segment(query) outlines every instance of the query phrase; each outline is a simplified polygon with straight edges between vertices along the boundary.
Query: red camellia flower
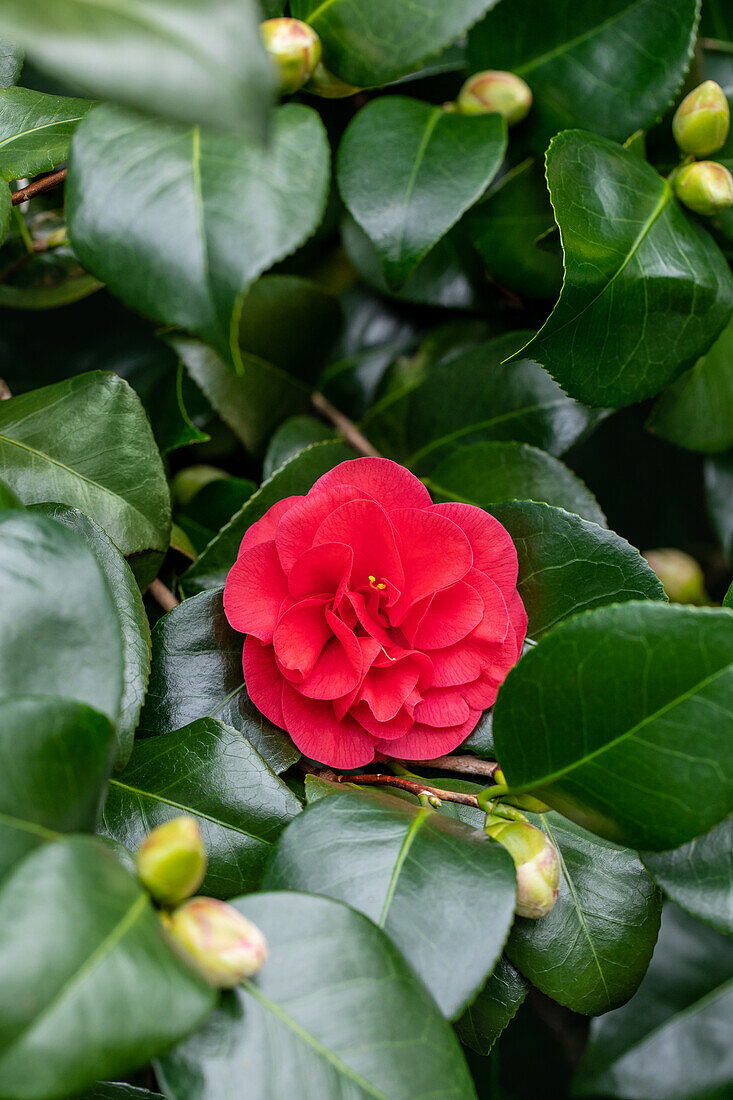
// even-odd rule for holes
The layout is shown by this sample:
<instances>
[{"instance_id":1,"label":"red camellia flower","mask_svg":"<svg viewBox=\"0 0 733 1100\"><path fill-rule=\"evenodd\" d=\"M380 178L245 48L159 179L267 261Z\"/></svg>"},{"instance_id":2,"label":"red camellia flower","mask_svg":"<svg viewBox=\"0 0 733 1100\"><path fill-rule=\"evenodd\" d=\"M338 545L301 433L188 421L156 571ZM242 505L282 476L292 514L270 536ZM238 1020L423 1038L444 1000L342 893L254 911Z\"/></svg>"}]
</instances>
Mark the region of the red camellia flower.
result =
<instances>
[{"instance_id":1,"label":"red camellia flower","mask_svg":"<svg viewBox=\"0 0 733 1100\"><path fill-rule=\"evenodd\" d=\"M427 760L451 751L469 735L519 656L528 621L516 588L518 565L513 541L498 521L479 508L459 503L434 504L423 484L406 469L384 458L362 458L342 463L319 479L307 495L282 499L247 531L225 586L224 607L231 627L246 634L243 653L244 678L252 701L274 724L288 731L297 747L310 758L342 770L360 767L380 756Z\"/></svg>"}]
</instances>

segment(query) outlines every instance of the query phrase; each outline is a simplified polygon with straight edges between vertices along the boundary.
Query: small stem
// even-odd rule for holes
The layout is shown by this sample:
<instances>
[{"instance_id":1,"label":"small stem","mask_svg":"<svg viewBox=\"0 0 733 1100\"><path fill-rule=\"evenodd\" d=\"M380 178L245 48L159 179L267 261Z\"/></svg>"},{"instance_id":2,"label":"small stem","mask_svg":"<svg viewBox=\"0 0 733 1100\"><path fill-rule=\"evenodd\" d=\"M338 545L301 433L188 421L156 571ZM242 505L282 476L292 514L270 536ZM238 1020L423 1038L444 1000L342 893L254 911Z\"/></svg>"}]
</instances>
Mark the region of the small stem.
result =
<instances>
[{"instance_id":1,"label":"small stem","mask_svg":"<svg viewBox=\"0 0 733 1100\"><path fill-rule=\"evenodd\" d=\"M335 781L339 783L352 783L360 785L393 787L404 790L418 797L422 794L433 796L442 801L457 803L479 808L477 798L473 795L439 789L420 782L416 782L399 776L376 774L364 774L362 775L335 775Z\"/></svg>"},{"instance_id":2,"label":"small stem","mask_svg":"<svg viewBox=\"0 0 733 1100\"><path fill-rule=\"evenodd\" d=\"M380 453L372 445L349 418L342 414L321 392L315 391L311 396L312 405L319 412L334 426L345 441L356 451L363 456L376 457L381 457Z\"/></svg>"},{"instance_id":3,"label":"small stem","mask_svg":"<svg viewBox=\"0 0 733 1100\"><path fill-rule=\"evenodd\" d=\"M485 761L469 755L449 755L430 759L412 760L408 761L400 760L395 762L404 766L418 766L427 767L469 775L477 775L492 778L499 767L498 763L493 761Z\"/></svg>"},{"instance_id":4,"label":"small stem","mask_svg":"<svg viewBox=\"0 0 733 1100\"><path fill-rule=\"evenodd\" d=\"M166 613L171 611L181 603L170 589L166 587L160 579L156 578L149 586L147 591L156 601Z\"/></svg>"},{"instance_id":5,"label":"small stem","mask_svg":"<svg viewBox=\"0 0 733 1100\"><path fill-rule=\"evenodd\" d=\"M16 206L40 194L50 190L59 185L65 180L67 170L63 168L44 177L13 193L11 197L12 206Z\"/></svg>"},{"instance_id":6,"label":"small stem","mask_svg":"<svg viewBox=\"0 0 733 1100\"><path fill-rule=\"evenodd\" d=\"M0 378L0 401L5 400L12 398L12 393L9 386L7 384L4 379Z\"/></svg>"}]
</instances>

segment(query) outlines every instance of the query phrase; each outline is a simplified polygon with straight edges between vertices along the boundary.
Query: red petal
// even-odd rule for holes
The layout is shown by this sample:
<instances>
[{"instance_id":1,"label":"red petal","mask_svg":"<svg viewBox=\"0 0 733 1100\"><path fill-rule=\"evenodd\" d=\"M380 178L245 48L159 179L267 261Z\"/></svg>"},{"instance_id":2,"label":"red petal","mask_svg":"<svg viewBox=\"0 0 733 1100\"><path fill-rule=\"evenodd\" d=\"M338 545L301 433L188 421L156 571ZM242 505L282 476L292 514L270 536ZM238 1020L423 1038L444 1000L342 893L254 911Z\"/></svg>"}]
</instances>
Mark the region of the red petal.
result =
<instances>
[{"instance_id":1,"label":"red petal","mask_svg":"<svg viewBox=\"0 0 733 1100\"><path fill-rule=\"evenodd\" d=\"M465 722L459 725L443 729L436 729L428 726L415 724L403 737L395 740L383 740L376 743L375 749L386 757L401 759L430 760L449 753L461 744L474 728L480 717L480 712L471 710L469 716Z\"/></svg>"},{"instance_id":2,"label":"red petal","mask_svg":"<svg viewBox=\"0 0 733 1100\"><path fill-rule=\"evenodd\" d=\"M403 737L413 725L413 719L410 712L403 708L392 720L385 722L380 722L374 716L371 710L364 701L353 706L350 713L356 722L361 726L374 738L390 741Z\"/></svg>"},{"instance_id":3,"label":"red petal","mask_svg":"<svg viewBox=\"0 0 733 1100\"><path fill-rule=\"evenodd\" d=\"M246 532L239 549L238 556L260 543L273 540L281 518L295 503L306 498L299 496L289 496L277 502L267 511L263 517L252 525Z\"/></svg>"},{"instance_id":4,"label":"red petal","mask_svg":"<svg viewBox=\"0 0 733 1100\"><path fill-rule=\"evenodd\" d=\"M453 646L431 651L430 656L433 662L434 672L433 687L453 687L471 682L478 678L488 661L484 648L474 643L470 637ZM504 646L495 646L496 651L502 650Z\"/></svg>"},{"instance_id":5,"label":"red petal","mask_svg":"<svg viewBox=\"0 0 733 1100\"><path fill-rule=\"evenodd\" d=\"M402 586L402 595L390 612L390 619L394 625L398 625L415 602L462 579L471 567L473 558L470 543L459 526L430 509L398 509L390 513L390 518L398 535L405 580Z\"/></svg>"},{"instance_id":6,"label":"red petal","mask_svg":"<svg viewBox=\"0 0 733 1100\"><path fill-rule=\"evenodd\" d=\"M528 624L527 614L519 593L516 590L508 604L508 610L511 624L514 630L516 638L515 641L516 646L515 657L519 658L526 637Z\"/></svg>"},{"instance_id":7,"label":"red petal","mask_svg":"<svg viewBox=\"0 0 733 1100\"><path fill-rule=\"evenodd\" d=\"M342 504L358 496L358 491L351 486L335 485L332 490L316 492L314 487L306 498L301 498L290 510L278 527L275 541L280 559L286 574L290 573L298 559L312 546L315 534L324 519ZM321 541L344 541L349 545L349 540L330 539Z\"/></svg>"},{"instance_id":8,"label":"red petal","mask_svg":"<svg viewBox=\"0 0 733 1100\"><path fill-rule=\"evenodd\" d=\"M414 718L416 723L434 727L446 728L463 724L469 717L469 707L464 698L461 688L432 688L424 693L423 700L415 707Z\"/></svg>"},{"instance_id":9,"label":"red petal","mask_svg":"<svg viewBox=\"0 0 733 1100\"><path fill-rule=\"evenodd\" d=\"M509 630L510 622L507 604L498 586L483 573L477 570L471 570L467 578L468 582L478 591L482 598L484 606L484 612L480 623L474 632L473 637L476 641L486 642L493 644L503 642L507 636Z\"/></svg>"},{"instance_id":10,"label":"red petal","mask_svg":"<svg viewBox=\"0 0 733 1100\"><path fill-rule=\"evenodd\" d=\"M373 663L364 679L359 700L365 702L378 722L389 722L396 716L417 685L421 670L419 663L408 655L404 659L398 660L382 668Z\"/></svg>"},{"instance_id":11,"label":"red petal","mask_svg":"<svg viewBox=\"0 0 733 1100\"><path fill-rule=\"evenodd\" d=\"M297 599L324 594L332 595L338 604L352 567L353 553L350 547L344 544L332 543L313 547L305 552L294 565L287 580L290 593Z\"/></svg>"},{"instance_id":12,"label":"red petal","mask_svg":"<svg viewBox=\"0 0 733 1100\"><path fill-rule=\"evenodd\" d=\"M353 609L361 626L367 631L370 636L378 641L380 645L388 647L392 645L392 639L387 631L369 611L366 600L363 594L350 592L347 597L349 603Z\"/></svg>"},{"instance_id":13,"label":"red petal","mask_svg":"<svg viewBox=\"0 0 733 1100\"><path fill-rule=\"evenodd\" d=\"M402 466L390 460L383 458L364 457L344 462L322 476L315 484L312 491L319 490L341 484L348 483L364 491L376 500L387 510L398 508L428 508L432 503L429 493L420 480Z\"/></svg>"},{"instance_id":14,"label":"red petal","mask_svg":"<svg viewBox=\"0 0 733 1100\"><path fill-rule=\"evenodd\" d=\"M246 687L250 698L263 715L276 725L285 729L282 707L283 678L276 664L272 647L268 645L263 645L252 637L245 637L243 652L243 670Z\"/></svg>"},{"instance_id":15,"label":"red petal","mask_svg":"<svg viewBox=\"0 0 733 1100\"><path fill-rule=\"evenodd\" d=\"M497 695L499 686L480 677L472 683L463 686L459 689L462 693L469 707L474 710L483 711L494 705Z\"/></svg>"},{"instance_id":16,"label":"red petal","mask_svg":"<svg viewBox=\"0 0 733 1100\"><path fill-rule=\"evenodd\" d=\"M302 601L291 608L281 617L273 635L273 645L276 657L283 669L299 674L299 678L305 679L311 672L327 641L332 636L332 631L326 620L326 600L313 597Z\"/></svg>"},{"instance_id":17,"label":"red petal","mask_svg":"<svg viewBox=\"0 0 733 1100\"><path fill-rule=\"evenodd\" d=\"M298 685L298 690L308 698L334 700L353 691L361 681L362 673L362 650L357 637L327 609L326 620L334 635L326 643L311 672L303 682Z\"/></svg>"},{"instance_id":18,"label":"red petal","mask_svg":"<svg viewBox=\"0 0 733 1100\"><path fill-rule=\"evenodd\" d=\"M493 516L478 507L461 503L446 503L433 506L432 511L453 521L464 531L472 547L474 567L483 572L497 585L507 600L516 588L518 569L516 549L508 532Z\"/></svg>"},{"instance_id":19,"label":"red petal","mask_svg":"<svg viewBox=\"0 0 733 1100\"><path fill-rule=\"evenodd\" d=\"M238 558L227 576L223 599L225 614L231 626L236 630L253 635L263 642L271 642L282 605L288 594L287 582L279 561L273 541L261 543L246 551Z\"/></svg>"},{"instance_id":20,"label":"red petal","mask_svg":"<svg viewBox=\"0 0 733 1100\"><path fill-rule=\"evenodd\" d=\"M472 584L460 581L448 588L435 594L415 633L413 644L416 648L431 650L455 644L464 638L480 624L485 614L485 605L481 595ZM503 600L496 586L492 586L496 593L503 606ZM504 607L505 627L506 633L507 613Z\"/></svg>"},{"instance_id":21,"label":"red petal","mask_svg":"<svg viewBox=\"0 0 733 1100\"><path fill-rule=\"evenodd\" d=\"M341 721L336 720L331 703L306 698L286 683L283 687L283 712L286 728L298 748L307 756L326 765L339 769L348 770L366 765L374 759L374 740L348 716Z\"/></svg>"},{"instance_id":22,"label":"red petal","mask_svg":"<svg viewBox=\"0 0 733 1100\"><path fill-rule=\"evenodd\" d=\"M383 508L374 501L359 499L342 504L323 521L315 534L314 545L326 543L344 543L352 547L354 556L350 585L355 588L369 585L369 577L386 578L393 582L398 588L402 587L403 573L394 533L389 519Z\"/></svg>"}]
</instances>

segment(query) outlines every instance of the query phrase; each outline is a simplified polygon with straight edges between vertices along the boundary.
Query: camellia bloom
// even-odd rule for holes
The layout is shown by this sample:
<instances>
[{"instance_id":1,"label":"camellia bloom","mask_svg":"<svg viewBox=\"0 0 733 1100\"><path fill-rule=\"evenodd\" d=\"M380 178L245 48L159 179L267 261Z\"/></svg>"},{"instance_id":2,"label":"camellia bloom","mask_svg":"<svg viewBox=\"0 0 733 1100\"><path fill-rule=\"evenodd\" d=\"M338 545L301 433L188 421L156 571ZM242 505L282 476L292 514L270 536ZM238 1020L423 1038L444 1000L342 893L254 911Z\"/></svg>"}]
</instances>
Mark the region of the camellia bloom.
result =
<instances>
[{"instance_id":1,"label":"camellia bloom","mask_svg":"<svg viewBox=\"0 0 733 1100\"><path fill-rule=\"evenodd\" d=\"M319 479L307 495L282 499L247 531L225 586L224 607L231 627L246 634L243 655L244 678L253 703L274 723L287 731L306 756L339 769L352 769L370 763L376 755L409 759L431 759L455 749L469 734L519 656L526 631L526 614L517 590L517 555L510 537L498 521L479 508L461 503L434 504L425 486L408 470L384 458L362 458L342 463Z\"/></svg>"}]
</instances>

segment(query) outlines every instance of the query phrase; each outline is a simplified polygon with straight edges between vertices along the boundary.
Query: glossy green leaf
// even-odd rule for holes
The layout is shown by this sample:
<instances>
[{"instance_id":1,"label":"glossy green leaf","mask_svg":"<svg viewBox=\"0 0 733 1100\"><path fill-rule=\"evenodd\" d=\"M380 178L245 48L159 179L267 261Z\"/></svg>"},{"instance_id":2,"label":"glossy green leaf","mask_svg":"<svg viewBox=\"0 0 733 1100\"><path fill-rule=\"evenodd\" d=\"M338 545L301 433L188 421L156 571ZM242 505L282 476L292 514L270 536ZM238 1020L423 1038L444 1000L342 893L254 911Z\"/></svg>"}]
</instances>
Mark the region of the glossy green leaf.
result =
<instances>
[{"instance_id":1,"label":"glossy green leaf","mask_svg":"<svg viewBox=\"0 0 733 1100\"><path fill-rule=\"evenodd\" d=\"M667 181L631 152L597 135L571 130L554 137L547 154L547 179L564 251L565 278L561 295L547 322L519 354L536 358L571 395L591 405L624 406L655 394L706 353L729 320L733 306L733 278L723 257L703 228L684 214Z\"/></svg>"},{"instance_id":2,"label":"glossy green leaf","mask_svg":"<svg viewBox=\"0 0 733 1100\"><path fill-rule=\"evenodd\" d=\"M342 461L353 457L353 452L338 440L312 445L296 455L270 477L221 531L196 562L182 577L182 585L187 593L200 592L223 584L229 570L236 560L238 549L246 530L266 513L273 504L288 496L306 494L318 478Z\"/></svg>"},{"instance_id":3,"label":"glossy green leaf","mask_svg":"<svg viewBox=\"0 0 733 1100\"><path fill-rule=\"evenodd\" d=\"M93 553L80 536L47 517L24 510L0 511L0 697L17 694L56 695L88 704L115 722L120 712L123 682L122 641L118 617L106 578Z\"/></svg>"},{"instance_id":4,"label":"glossy green leaf","mask_svg":"<svg viewBox=\"0 0 733 1100\"><path fill-rule=\"evenodd\" d=\"M299 754L287 734L273 725L254 707L247 694L242 671L242 652L244 636L232 630L227 623L222 604L222 589L215 589L186 600L157 622L152 633L152 658L149 688L140 722L141 732L148 734L164 734L190 724L200 718L215 718L242 732L275 771L283 771L297 759Z\"/></svg>"},{"instance_id":5,"label":"glossy green leaf","mask_svg":"<svg viewBox=\"0 0 733 1100\"><path fill-rule=\"evenodd\" d=\"M53 96L23 88L8 88L0 91L0 174L7 182L50 171L66 158L72 134L77 124L95 104L90 100Z\"/></svg>"},{"instance_id":6,"label":"glossy green leaf","mask_svg":"<svg viewBox=\"0 0 733 1100\"><path fill-rule=\"evenodd\" d=\"M658 934L661 909L661 892L655 887L636 853L602 840L557 813L530 815L530 820L545 831L560 852L562 871L559 895L554 907L546 917L534 921L523 918L516 919L506 950L511 961L542 992L576 1012L599 1015L626 1002L637 989L650 962Z\"/></svg>"},{"instance_id":7,"label":"glossy green leaf","mask_svg":"<svg viewBox=\"0 0 733 1100\"><path fill-rule=\"evenodd\" d=\"M232 338L245 289L270 266L292 252L314 232L323 215L329 184L329 150L325 131L315 110L291 103L276 112L269 144L264 148L247 139L144 119L108 104L92 112L78 128L72 144L66 192L70 237L81 262L128 305L158 320L189 329L215 345L223 355L237 354Z\"/></svg>"},{"instance_id":8,"label":"glossy green leaf","mask_svg":"<svg viewBox=\"0 0 733 1100\"><path fill-rule=\"evenodd\" d=\"M25 48L29 57L42 68L100 98L115 100L138 109L189 123L201 123L263 137L272 95L272 72L258 33L259 12L254 0L207 0L206 4L187 0L112 0L91 6L87 0L29 0L20 7L9 0L0 0L0 33Z\"/></svg>"},{"instance_id":9,"label":"glossy green leaf","mask_svg":"<svg viewBox=\"0 0 733 1100\"><path fill-rule=\"evenodd\" d=\"M542 152L549 138L560 130L578 126L622 142L637 130L649 128L662 114L680 87L692 55L699 12L699 0L678 0L673 5L660 0L587 0L581 7L568 0L547 0L539 7L531 0L520 0L512 5L499 5L469 35L468 57L472 70L492 69L509 70L522 77L531 87L535 99L525 129L535 148Z\"/></svg>"},{"instance_id":10,"label":"glossy green leaf","mask_svg":"<svg viewBox=\"0 0 733 1100\"><path fill-rule=\"evenodd\" d=\"M655 573L638 551L614 532L556 507L530 501L515 501L490 506L490 511L509 532L516 547L519 561L519 591L529 616L530 637L538 638L554 626L577 613L610 604L640 599L665 600L664 590Z\"/></svg>"},{"instance_id":11,"label":"glossy green leaf","mask_svg":"<svg viewBox=\"0 0 733 1100\"><path fill-rule=\"evenodd\" d=\"M600 1095L628 1100L692 1100L704 1096L726 1097L733 1086L733 1048L730 1043L730 1021L733 1010L733 941L698 923L671 904L664 909L659 943L647 975L636 996L624 1007L593 1022L589 1044L579 1067L574 1089L575 1095Z\"/></svg>"},{"instance_id":12,"label":"glossy green leaf","mask_svg":"<svg viewBox=\"0 0 733 1100\"><path fill-rule=\"evenodd\" d=\"M306 1091L319 1100L410 1100L427 1094L443 1100L475 1100L475 1091L454 1035L425 989L388 937L363 915L331 899L285 892L253 895L234 902L237 908L263 931L269 943L269 960L258 976L235 993L227 994L204 1028L155 1065L163 1091L179 1100L217 1100L242 1093L242 1082L256 1100L290 1100Z\"/></svg>"},{"instance_id":13,"label":"glossy green leaf","mask_svg":"<svg viewBox=\"0 0 733 1100\"><path fill-rule=\"evenodd\" d=\"M65 832L93 832L112 763L115 745L113 728L105 717L85 705L53 696L16 696L0 698L0 878L15 863L33 849Z\"/></svg>"},{"instance_id":14,"label":"glossy green leaf","mask_svg":"<svg viewBox=\"0 0 733 1100\"><path fill-rule=\"evenodd\" d=\"M496 753L509 783L515 788L542 790L540 797L557 810L612 842L654 850L676 847L704 833L733 810L733 634L729 612L644 601L604 608L576 617L557 628L521 659L501 689L493 712Z\"/></svg>"},{"instance_id":15,"label":"glossy green leaf","mask_svg":"<svg viewBox=\"0 0 733 1100\"><path fill-rule=\"evenodd\" d=\"M184 812L197 818L208 856L207 872L200 893L225 898L258 888L266 859L283 827L301 810L300 803L241 733L217 720L201 719L180 730L139 741L125 770L111 781L102 819L104 832L134 852L151 829Z\"/></svg>"},{"instance_id":16,"label":"glossy green leaf","mask_svg":"<svg viewBox=\"0 0 733 1100\"><path fill-rule=\"evenodd\" d=\"M598 416L571 400L538 364L528 359L507 364L503 362L523 341L525 333L512 332L433 366L420 384L377 403L364 419L363 427L370 440L384 453L404 462L420 474L429 473L445 454L451 453L456 447L487 440L515 440L532 444L557 456L588 431Z\"/></svg>"},{"instance_id":17,"label":"glossy green leaf","mask_svg":"<svg viewBox=\"0 0 733 1100\"><path fill-rule=\"evenodd\" d=\"M724 596L723 605L724 607L733 609L733 582L727 591L725 598Z\"/></svg>"},{"instance_id":18,"label":"glossy green leaf","mask_svg":"<svg viewBox=\"0 0 733 1100\"><path fill-rule=\"evenodd\" d=\"M21 508L22 506L16 494L11 491L5 483L0 481L0 510Z\"/></svg>"},{"instance_id":19,"label":"glossy green leaf","mask_svg":"<svg viewBox=\"0 0 733 1100\"><path fill-rule=\"evenodd\" d=\"M527 983L503 955L494 972L477 997L456 1023L456 1031L461 1042L482 1056L487 1056L501 1034L511 1021L524 1001L527 991Z\"/></svg>"},{"instance_id":20,"label":"glossy green leaf","mask_svg":"<svg viewBox=\"0 0 733 1100\"><path fill-rule=\"evenodd\" d=\"M515 500L529 500L543 502L576 514L595 524L606 526L606 519L595 498L583 482L558 460L536 447L516 442L487 442L461 447L443 459L431 473L425 484L437 500L461 500L485 508L496 502Z\"/></svg>"},{"instance_id":21,"label":"glossy green leaf","mask_svg":"<svg viewBox=\"0 0 733 1100\"><path fill-rule=\"evenodd\" d=\"M705 463L704 476L707 508L714 528L729 563L733 563L733 451L722 456L710 459Z\"/></svg>"},{"instance_id":22,"label":"glossy green leaf","mask_svg":"<svg viewBox=\"0 0 733 1100\"><path fill-rule=\"evenodd\" d=\"M117 767L124 766L130 754L147 685L150 665L150 630L140 591L130 568L112 542L101 528L78 510L57 504L34 505L33 510L50 517L81 536L94 554L107 582L117 614L122 643L123 685L121 705L117 723L118 752L116 762Z\"/></svg>"},{"instance_id":23,"label":"glossy green leaf","mask_svg":"<svg viewBox=\"0 0 733 1100\"><path fill-rule=\"evenodd\" d=\"M112 373L92 372L37 389L0 403L0 474L25 504L54 500L78 508L101 526L124 555L148 549L167 550L170 521L169 495L160 455L138 397L125 381Z\"/></svg>"},{"instance_id":24,"label":"glossy green leaf","mask_svg":"<svg viewBox=\"0 0 733 1100\"><path fill-rule=\"evenodd\" d=\"M339 188L345 204L379 252L388 286L399 289L429 251L482 195L500 167L506 148L506 128L501 115L466 116L414 99L395 96L375 99L355 115L340 144L337 171Z\"/></svg>"},{"instance_id":25,"label":"glossy green leaf","mask_svg":"<svg viewBox=\"0 0 733 1100\"><path fill-rule=\"evenodd\" d=\"M312 444L335 438L335 430L324 422L308 416L296 416L284 421L271 437L263 463L263 476L266 480L278 469L301 451Z\"/></svg>"},{"instance_id":26,"label":"glossy green leaf","mask_svg":"<svg viewBox=\"0 0 733 1100\"><path fill-rule=\"evenodd\" d=\"M23 65L23 54L17 46L2 38L0 42L0 88L7 88L17 84Z\"/></svg>"},{"instance_id":27,"label":"glossy green leaf","mask_svg":"<svg viewBox=\"0 0 733 1100\"><path fill-rule=\"evenodd\" d=\"M345 81L360 87L381 86L419 68L423 62L454 42L494 4L497 0L453 0L449 5L442 0L428 0L417 7L408 0L292 0L290 7L292 15L309 23L321 38L327 68Z\"/></svg>"},{"instance_id":28,"label":"glossy green leaf","mask_svg":"<svg viewBox=\"0 0 733 1100\"><path fill-rule=\"evenodd\" d=\"M268 863L264 886L271 889L290 889L322 894L348 903L382 927L428 987L445 1016L452 1019L461 1013L490 975L500 954L513 919L516 890L514 866L506 851L488 839L483 832L437 814L433 809L403 802L387 794L340 792L313 805L287 827Z\"/></svg>"},{"instance_id":29,"label":"glossy green leaf","mask_svg":"<svg viewBox=\"0 0 733 1100\"><path fill-rule=\"evenodd\" d=\"M649 429L664 439L692 450L706 452L721 452L733 446L733 322L730 322L708 353L659 397L647 423Z\"/></svg>"},{"instance_id":30,"label":"glossy green leaf","mask_svg":"<svg viewBox=\"0 0 733 1100\"><path fill-rule=\"evenodd\" d=\"M234 513L239 511L256 490L255 483L247 479L232 477L225 477L213 481L202 487L186 507L176 514L176 520L195 548L194 555L203 551L210 541L214 538L221 527L228 523Z\"/></svg>"},{"instance_id":31,"label":"glossy green leaf","mask_svg":"<svg viewBox=\"0 0 733 1100\"><path fill-rule=\"evenodd\" d=\"M164 940L161 923L145 892L99 838L76 836L46 845L27 857L4 881L0 894L0 922L4 930L0 948L0 970L4 977L0 994L0 1079L6 1100L49 1100L75 1093L101 1078L125 1073L165 1050L196 1026L212 1007L216 994L174 955ZM80 1021L91 1021L80 1033Z\"/></svg>"},{"instance_id":32,"label":"glossy green leaf","mask_svg":"<svg viewBox=\"0 0 733 1100\"><path fill-rule=\"evenodd\" d=\"M26 227L34 246L42 250L30 254L22 236L9 236L0 254L0 267L9 273L0 283L0 308L32 311L54 309L82 300L100 289L102 284L83 269L67 242L45 250L45 243L64 223L59 211L55 216L50 210L27 219ZM14 207L15 223L11 220L10 229L14 231L21 216L18 207Z\"/></svg>"},{"instance_id":33,"label":"glossy green leaf","mask_svg":"<svg viewBox=\"0 0 733 1100\"><path fill-rule=\"evenodd\" d=\"M729 817L704 835L673 851L642 853L642 859L650 874L672 899L693 915L717 928L721 932L733 934L733 818Z\"/></svg>"}]
</instances>

